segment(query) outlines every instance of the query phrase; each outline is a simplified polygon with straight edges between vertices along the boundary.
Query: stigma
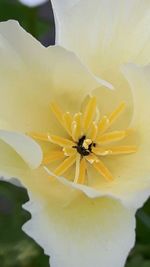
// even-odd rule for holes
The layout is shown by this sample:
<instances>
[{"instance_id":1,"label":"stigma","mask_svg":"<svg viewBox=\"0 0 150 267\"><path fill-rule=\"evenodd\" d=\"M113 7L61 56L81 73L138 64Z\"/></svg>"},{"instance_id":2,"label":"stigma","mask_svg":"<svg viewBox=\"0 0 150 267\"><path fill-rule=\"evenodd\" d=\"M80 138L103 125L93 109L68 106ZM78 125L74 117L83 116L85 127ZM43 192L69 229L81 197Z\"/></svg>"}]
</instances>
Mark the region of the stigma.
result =
<instances>
[{"instance_id":1,"label":"stigma","mask_svg":"<svg viewBox=\"0 0 150 267\"><path fill-rule=\"evenodd\" d=\"M97 118L96 114L99 114L96 97L90 96L85 107L83 112L72 114L69 112L63 112L59 105L56 103L51 103L50 108L57 120L65 130L68 137L54 135L47 133L43 134L37 133L32 133L28 134L33 138L45 142L54 143L55 149L49 151L48 155L44 155L42 165L50 166L53 161L60 161L58 167L50 171L59 176L64 175L69 169L73 170L73 166L75 166L75 170L73 182L83 184L88 184L88 174L87 176L88 169L87 167L89 163L105 180L110 181L114 180L113 174L111 172L103 162L103 157L135 153L137 150L137 146L129 144L125 145L120 145L120 141L124 140L128 135L132 133L131 129L127 129L112 131L109 129L124 111L126 106L124 102L120 103L111 113L105 115L100 118ZM115 144L119 141L119 145ZM115 163L115 157L114 159L114 165Z\"/></svg>"},{"instance_id":2,"label":"stigma","mask_svg":"<svg viewBox=\"0 0 150 267\"><path fill-rule=\"evenodd\" d=\"M73 148L76 148L78 153L82 156L88 156L91 152L92 154L92 149L93 145L95 148L96 144L94 143L93 143L91 139L87 139L85 135L83 135L78 141L76 146L73 146Z\"/></svg>"}]
</instances>

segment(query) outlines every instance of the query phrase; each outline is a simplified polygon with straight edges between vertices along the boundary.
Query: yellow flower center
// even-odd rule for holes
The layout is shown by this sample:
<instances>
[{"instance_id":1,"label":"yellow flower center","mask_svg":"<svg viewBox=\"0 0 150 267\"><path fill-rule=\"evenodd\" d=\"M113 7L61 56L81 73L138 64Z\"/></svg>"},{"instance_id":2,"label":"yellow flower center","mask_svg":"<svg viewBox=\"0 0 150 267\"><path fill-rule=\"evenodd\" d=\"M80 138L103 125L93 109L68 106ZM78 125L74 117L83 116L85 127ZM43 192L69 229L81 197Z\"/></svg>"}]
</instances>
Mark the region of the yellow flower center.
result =
<instances>
[{"instance_id":1,"label":"yellow flower center","mask_svg":"<svg viewBox=\"0 0 150 267\"><path fill-rule=\"evenodd\" d=\"M86 106L84 112L80 112L73 115L68 112L63 112L59 106L55 103L51 103L51 109L53 113L62 126L68 133L68 138L63 137L49 134L30 133L29 135L34 138L43 141L50 142L56 145L56 149L50 151L48 155L44 156L42 164L45 165L49 165L52 161L63 160L55 170L52 170L54 174L60 176L64 174L70 168L75 164L76 165L74 178L74 182L83 184L86 183L87 173L87 164L91 164L106 180L111 181L114 179L112 174L104 164L102 161L102 157L117 155L134 153L138 149L133 145L126 145L118 146L112 145L117 142L124 139L131 133L130 129L115 131L109 131L110 126L114 123L121 114L125 108L125 102L121 103L110 115L104 116L100 119L96 118L96 114L99 114L97 107L96 101L96 97L90 97Z\"/></svg>"}]
</instances>

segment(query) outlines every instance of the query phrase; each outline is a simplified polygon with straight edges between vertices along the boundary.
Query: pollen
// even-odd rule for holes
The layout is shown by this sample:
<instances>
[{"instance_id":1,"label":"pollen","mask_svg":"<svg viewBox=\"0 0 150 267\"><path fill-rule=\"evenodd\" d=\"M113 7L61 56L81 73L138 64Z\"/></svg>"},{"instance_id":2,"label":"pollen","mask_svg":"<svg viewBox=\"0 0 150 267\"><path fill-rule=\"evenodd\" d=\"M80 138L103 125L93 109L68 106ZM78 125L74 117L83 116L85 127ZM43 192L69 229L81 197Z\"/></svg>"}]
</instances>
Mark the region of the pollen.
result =
<instances>
[{"instance_id":1,"label":"pollen","mask_svg":"<svg viewBox=\"0 0 150 267\"><path fill-rule=\"evenodd\" d=\"M53 162L61 161L55 169L51 170L54 174L59 176L63 175L75 165L74 178L72 182L82 184L88 184L88 165L90 165L107 181L113 181L114 179L113 173L107 167L103 162L103 157L121 156L137 152L137 146L128 144L126 145L120 145L120 142L124 141L132 133L132 129L115 130L111 131L111 126L114 124L124 111L126 107L125 103L123 102L113 110L110 114L106 114L97 121L96 117L98 109L96 98L95 96L90 96L86 105L84 111L73 114L69 112L64 112L58 104L54 102L50 104L51 110L55 117L64 129L65 129L67 137L59 136L48 133L43 134L39 133L30 133L27 135L39 141L52 143L55 148L56 149L50 150L48 154L44 156L42 164L44 166L49 166ZM115 144L119 141L119 145ZM115 157L114 159L114 165L115 163Z\"/></svg>"}]
</instances>

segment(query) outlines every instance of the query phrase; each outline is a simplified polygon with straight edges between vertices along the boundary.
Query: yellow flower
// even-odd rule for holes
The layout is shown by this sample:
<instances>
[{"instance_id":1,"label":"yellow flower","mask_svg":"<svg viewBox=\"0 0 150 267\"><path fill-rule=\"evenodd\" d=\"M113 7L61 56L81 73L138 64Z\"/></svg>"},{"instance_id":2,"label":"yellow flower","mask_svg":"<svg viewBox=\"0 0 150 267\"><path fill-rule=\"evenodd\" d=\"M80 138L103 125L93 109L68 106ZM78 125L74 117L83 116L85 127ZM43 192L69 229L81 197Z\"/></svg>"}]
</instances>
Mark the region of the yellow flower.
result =
<instances>
[{"instance_id":1,"label":"yellow flower","mask_svg":"<svg viewBox=\"0 0 150 267\"><path fill-rule=\"evenodd\" d=\"M123 67L122 72L126 81L122 91L109 89L110 84L94 77L87 68L83 66L75 55L58 46L45 48L19 27L16 22L11 21L0 24L0 59L1 63L0 72L0 112L1 116L0 145L0 165L1 175L6 178L17 177L28 190L30 200L24 207L32 213L32 219L24 225L23 229L31 236L45 249L45 253L50 255L50 262L52 267L113 267L122 267L130 250L134 243L135 211L148 198L150 187L150 176L149 153L150 148L149 133L149 119L150 111L148 101L149 101L150 71L149 67L138 67L130 64Z\"/></svg>"}]
</instances>

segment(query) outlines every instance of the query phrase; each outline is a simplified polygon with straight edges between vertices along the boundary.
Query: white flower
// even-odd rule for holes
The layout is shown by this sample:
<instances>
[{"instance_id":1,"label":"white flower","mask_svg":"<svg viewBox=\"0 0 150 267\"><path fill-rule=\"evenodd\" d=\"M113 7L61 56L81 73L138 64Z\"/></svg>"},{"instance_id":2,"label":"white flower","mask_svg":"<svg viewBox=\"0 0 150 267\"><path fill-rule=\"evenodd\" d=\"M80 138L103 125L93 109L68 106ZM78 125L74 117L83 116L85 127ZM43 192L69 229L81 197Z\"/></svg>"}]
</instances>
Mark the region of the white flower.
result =
<instances>
[{"instance_id":1,"label":"white flower","mask_svg":"<svg viewBox=\"0 0 150 267\"><path fill-rule=\"evenodd\" d=\"M48 1L46 0L17 0L20 2L25 5L29 6L30 7L34 7L42 4Z\"/></svg>"},{"instance_id":2,"label":"white flower","mask_svg":"<svg viewBox=\"0 0 150 267\"><path fill-rule=\"evenodd\" d=\"M122 90L113 90L105 87L105 82L96 79L80 62L73 54L58 46L46 48L42 46L14 22L10 22L0 23L0 115L0 152L0 173L7 178L17 177L28 190L30 201L24 207L32 213L32 219L24 225L23 229L39 243L50 257L51 267L113 267L122 267L130 250L134 243L135 213L137 208L141 206L148 196L150 189L150 176L149 153L150 149L149 128L150 109L149 105L150 67L138 67L132 64L124 66L122 70L122 75L124 83Z\"/></svg>"}]
</instances>

